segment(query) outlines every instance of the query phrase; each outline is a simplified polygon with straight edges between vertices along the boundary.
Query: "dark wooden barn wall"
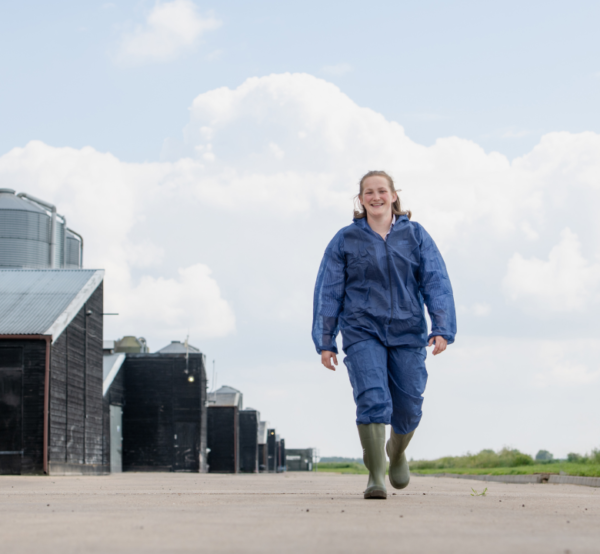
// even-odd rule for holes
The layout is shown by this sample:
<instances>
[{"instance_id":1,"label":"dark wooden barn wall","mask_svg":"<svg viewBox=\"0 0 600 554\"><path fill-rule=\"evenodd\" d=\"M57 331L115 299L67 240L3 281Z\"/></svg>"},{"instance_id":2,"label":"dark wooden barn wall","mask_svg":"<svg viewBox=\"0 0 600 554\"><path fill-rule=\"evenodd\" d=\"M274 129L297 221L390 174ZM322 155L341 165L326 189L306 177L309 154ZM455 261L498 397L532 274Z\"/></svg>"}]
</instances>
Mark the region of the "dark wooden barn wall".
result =
<instances>
[{"instance_id":1,"label":"dark wooden barn wall","mask_svg":"<svg viewBox=\"0 0 600 554\"><path fill-rule=\"evenodd\" d=\"M209 471L207 452L208 442L208 436L207 395L207 385L206 370L203 362L202 369L202 379L203 379L200 391L201 396L200 400L201 404L201 415L200 438L200 472L205 473ZM202 360L204 360L204 356L202 356Z\"/></svg>"},{"instance_id":2,"label":"dark wooden barn wall","mask_svg":"<svg viewBox=\"0 0 600 554\"><path fill-rule=\"evenodd\" d=\"M209 472L218 473L237 473L239 469L239 431L238 408L226 406L209 406L207 410L208 416L208 445L209 451L208 458Z\"/></svg>"},{"instance_id":3,"label":"dark wooden barn wall","mask_svg":"<svg viewBox=\"0 0 600 554\"><path fill-rule=\"evenodd\" d=\"M258 412L243 410L239 412L239 427L240 471L247 473L254 473L258 472L258 427L259 423Z\"/></svg>"},{"instance_id":4,"label":"dark wooden barn wall","mask_svg":"<svg viewBox=\"0 0 600 554\"><path fill-rule=\"evenodd\" d=\"M280 439L280 464L281 468L285 471L287 466L286 461L285 439Z\"/></svg>"},{"instance_id":5,"label":"dark wooden barn wall","mask_svg":"<svg viewBox=\"0 0 600 554\"><path fill-rule=\"evenodd\" d=\"M103 421L102 375L103 287L101 283L72 321L52 345L50 371L50 390L49 461L50 473L102 473L108 469L104 466Z\"/></svg>"},{"instance_id":6,"label":"dark wooden barn wall","mask_svg":"<svg viewBox=\"0 0 600 554\"><path fill-rule=\"evenodd\" d=\"M277 449L276 434L275 429L268 429L267 432L267 471L270 472L275 472L277 469Z\"/></svg>"},{"instance_id":7,"label":"dark wooden barn wall","mask_svg":"<svg viewBox=\"0 0 600 554\"><path fill-rule=\"evenodd\" d=\"M259 444L258 447L259 469L259 472L266 472L268 467L267 444Z\"/></svg>"},{"instance_id":8,"label":"dark wooden barn wall","mask_svg":"<svg viewBox=\"0 0 600 554\"><path fill-rule=\"evenodd\" d=\"M5 472L27 474L41 474L43 470L43 447L44 393L46 342L42 340L0 340L0 348L22 349L21 368L22 411L20 432L21 440L22 456L10 455L13 459L10 464L8 459L0 462L0 475ZM16 365L13 363L2 363L3 356L0 349L0 365ZM6 465L6 469L2 469Z\"/></svg>"},{"instance_id":9,"label":"dark wooden barn wall","mask_svg":"<svg viewBox=\"0 0 600 554\"><path fill-rule=\"evenodd\" d=\"M128 354L120 373L124 375L123 444L123 470L186 471L206 471L206 374L203 354L190 354L187 363L184 355L138 354ZM194 378L193 382L188 381L190 376Z\"/></svg>"},{"instance_id":10,"label":"dark wooden barn wall","mask_svg":"<svg viewBox=\"0 0 600 554\"><path fill-rule=\"evenodd\" d=\"M85 348L86 356L86 391L87 396L86 407L86 428L85 463L102 466L103 460L103 396L102 392L103 380L103 287L102 282L84 306L84 312L91 310L93 314L87 317L87 343Z\"/></svg>"}]
</instances>

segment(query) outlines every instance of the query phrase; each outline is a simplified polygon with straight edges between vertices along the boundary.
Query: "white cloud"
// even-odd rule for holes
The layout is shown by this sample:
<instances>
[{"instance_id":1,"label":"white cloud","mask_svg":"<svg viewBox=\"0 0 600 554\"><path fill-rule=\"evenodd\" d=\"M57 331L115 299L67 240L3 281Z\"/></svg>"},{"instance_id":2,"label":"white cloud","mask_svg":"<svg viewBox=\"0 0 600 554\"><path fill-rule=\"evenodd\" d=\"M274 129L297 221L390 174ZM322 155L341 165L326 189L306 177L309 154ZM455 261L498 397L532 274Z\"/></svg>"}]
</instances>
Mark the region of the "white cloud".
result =
<instances>
[{"instance_id":1,"label":"white cloud","mask_svg":"<svg viewBox=\"0 0 600 554\"><path fill-rule=\"evenodd\" d=\"M442 138L427 148L412 141L398 124L369 109L356 105L333 84L303 73L250 78L233 90L225 87L203 93L194 100L181 148L170 147L170 163L130 164L91 149L52 148L35 141L0 158L0 173L22 184L21 189L52 199L66 214L87 214L77 227L86 237L86 263L111 269L113 288L130 287L145 275L163 276L163 269L205 264L218 273L218 283L228 300L239 294L235 309L248 309L264 318L276 317L283 305L289 321L294 305L300 319L307 314L298 298L309 298L319 256L336 229L349 223L359 177L371 168L385 168L396 178L403 202L434 237L446 255L453 281L466 284L457 290L459 303L470 307L460 316L477 324L496 325L496 332L516 327L507 323L517 310L533 318L532 305L556 311L586 311L598 285L598 265L590 261L600 254L600 227L592 207L600 202L600 135L557 133L546 135L531 153L510 163L504 156L457 137ZM544 238L565 228L565 218L589 207L590 212L568 222L571 229L586 238L585 256L576 236L567 232L545 262ZM198 250L187 251L170 237L180 234L197 237ZM219 256L210 241L228 244L232 254ZM242 247L235 231L242 225L248 242ZM217 234L214 229L224 219L231 223ZM503 309L503 293L515 302ZM284 248L283 253L273 256L273 248ZM527 256L518 253L526 242Z\"/></svg>"},{"instance_id":2,"label":"white cloud","mask_svg":"<svg viewBox=\"0 0 600 554\"><path fill-rule=\"evenodd\" d=\"M569 452L585 452L598 445L597 430L600 420L595 399L600 391L600 375L596 353L600 345L599 339L572 339L552 340L529 337L520 338L463 336L442 355L428 358L429 380L425 397L423 421L411 444L415 457L433 457L488 448L499 449L507 444L531 454L542 448L550 450L557 457L564 457Z\"/></svg>"},{"instance_id":3,"label":"white cloud","mask_svg":"<svg viewBox=\"0 0 600 554\"><path fill-rule=\"evenodd\" d=\"M539 238L539 234L528 221L523 221L521 224L521 229L524 235L528 240L533 241L537 240Z\"/></svg>"},{"instance_id":4,"label":"white cloud","mask_svg":"<svg viewBox=\"0 0 600 554\"><path fill-rule=\"evenodd\" d=\"M321 372L309 335L313 284L322 253L336 230L349 223L360 176L372 168L391 171L400 189L402 201L431 233L444 253L461 310L457 342L442 356L428 359L431 375L423 427L410 455L443 455L490 445L500 447L507 443L555 448L557 436L570 436L572 450L586 450L597 426L597 415L588 405L598 394L595 329L600 251L600 134L549 133L529 154L513 161L458 137L441 138L426 148L407 137L402 126L365 107L358 106L334 85L310 75L285 74L251 78L233 89L223 87L200 94L193 102L180 146L174 140L161 163L130 164L91 149L54 148L35 141L0 157L0 183L54 202L86 240L85 266L106 268L105 308L124 315L106 319L106 336L144 335L155 349L190 332L190 341L220 359L220 380L253 392L252 405L274 406L263 416L278 420L277 403L261 396L265 380L273 391L289 391L291 384L303 381L316 409L306 414L304 394L286 396L289 412L306 416L285 418L286 438L309 437L306 430L318 426L324 437L337 435L339 424L329 413L352 413L352 402L343 368L334 375ZM323 454L351 454L359 451L351 414L333 452L320 442ZM301 369L293 380L280 368L315 368L309 378ZM549 414L558 402L565 407L548 428ZM542 355L548 344L560 345L553 360ZM467 425L459 444L453 429ZM207 342L217 334L225 339Z\"/></svg>"},{"instance_id":5,"label":"white cloud","mask_svg":"<svg viewBox=\"0 0 600 554\"><path fill-rule=\"evenodd\" d=\"M569 234L545 262L544 237L565 227L564 218L600 202L600 137L594 133L546 135L531 153L510 163L504 156L457 137L442 138L427 148L412 141L400 125L367 108L356 105L333 84L306 74L282 74L250 78L233 90L225 87L203 93L194 100L181 148L170 147L169 162L131 165L91 149L56 149L34 142L1 158L0 169L24 183L23 189L55 200L64 213L90 213L80 226L96 265L124 274L119 286L132 286L128 280L142 278L144 271L158 278L160 267L186 267L199 262L216 271L223 262L215 253L211 259L195 253L182 264L174 253L184 256L182 248L167 238L177 232L217 240L208 222L220 217L232 221L219 240L230 241L238 260L218 273L229 282L225 291L254 290L238 300L249 308L253 299L263 302L257 313L276 316L275 306L298 306L298 317L307 316L298 300L289 305L289 298L310 297L315 268L323 248L336 229L348 223L359 177L371 168L385 168L396 178L403 202L434 237L446 255L453 280L460 284L478 276L458 300L468 308L463 317L506 329L508 318L539 303L556 310L586 310L586 295L595 293L598 266L589 261L600 255L600 228L594 211L569 222L570 227L588 239L585 256ZM294 247L294 263L277 267L267 245L274 246L271 232L254 214L267 214L272 226L286 224L276 234ZM240 257L234 229L245 224L255 244L246 246ZM251 268L239 266L253 248L260 262L247 260ZM153 218L170 231L161 236L152 223ZM502 310L503 292L516 302ZM298 224L308 235L298 244ZM530 253L514 255L526 241ZM161 213L173 202L179 212ZM283 289L276 279L285 279L288 288ZM235 281L243 272L244 282ZM193 210L207 214L199 218Z\"/></svg>"},{"instance_id":6,"label":"white cloud","mask_svg":"<svg viewBox=\"0 0 600 554\"><path fill-rule=\"evenodd\" d=\"M538 362L545 370L535 373L532 381L535 386L540 388L555 387L565 387L576 388L592 384L600 381L600 368L595 359L586 353L595 351L596 341L591 342L579 340L563 341L549 341L536 341L533 346Z\"/></svg>"},{"instance_id":7,"label":"white cloud","mask_svg":"<svg viewBox=\"0 0 600 554\"><path fill-rule=\"evenodd\" d=\"M583 256L581 244L577 236L568 227L561 232L561 241L549 252L548 262L534 257L526 259L517 253L509 260L507 273L503 283L505 292L511 300L533 302L536 308L546 312L558 312L581 311L597 300L600 286L600 264L592 264Z\"/></svg>"},{"instance_id":8,"label":"white cloud","mask_svg":"<svg viewBox=\"0 0 600 554\"><path fill-rule=\"evenodd\" d=\"M164 181L172 170L171 164L129 164L120 162L110 154L102 154L88 147L81 150L56 148L34 141L24 149L18 148L0 158L0 175L16 188L56 202L60 214L68 214L68 224L82 234L85 240L84 267L106 268L105 289L105 308L120 315L105 322L107 335L141 334L156 342L185 336L189 328L190 336L198 340L230 334L236 326L232 307L222 296L216 280L210 276L210 269L196 257L183 259L175 278L164 277L164 255L173 247L169 241L159 242L146 237L140 240L131 235L147 224L156 228L155 220L147 221L148 204L165 196ZM177 219L169 221L161 220L159 225L176 229ZM165 231L163 238L178 239ZM149 274L152 269L158 276Z\"/></svg>"},{"instance_id":9,"label":"white cloud","mask_svg":"<svg viewBox=\"0 0 600 554\"><path fill-rule=\"evenodd\" d=\"M321 72L328 75L336 76L340 76L348 73L352 71L353 67L348 63L339 63L334 65L327 65L321 68Z\"/></svg>"},{"instance_id":10,"label":"white cloud","mask_svg":"<svg viewBox=\"0 0 600 554\"><path fill-rule=\"evenodd\" d=\"M219 286L211 275L211 270L204 264L195 264L189 267L179 269L177 278L170 278L144 276L138 284L120 292L115 299L119 306L120 314L131 329L150 327L158 331L155 335L168 342L169 338L189 335L197 339L213 338L228 335L235 329L235 318L230 305L222 298Z\"/></svg>"},{"instance_id":11,"label":"white cloud","mask_svg":"<svg viewBox=\"0 0 600 554\"><path fill-rule=\"evenodd\" d=\"M148 14L144 25L139 25L131 32L126 33L121 40L117 54L117 60L122 63L133 64L170 61L176 58L185 51L194 47L205 32L218 28L222 24L214 15L210 14L203 16L199 14L196 5L190 0L174 0L170 2L157 3Z\"/></svg>"},{"instance_id":12,"label":"white cloud","mask_svg":"<svg viewBox=\"0 0 600 554\"><path fill-rule=\"evenodd\" d=\"M138 243L128 242L124 243L124 249L129 263L133 266L142 268L156 266L160 266L163 260L164 254L164 249L161 247L145 239Z\"/></svg>"}]
</instances>

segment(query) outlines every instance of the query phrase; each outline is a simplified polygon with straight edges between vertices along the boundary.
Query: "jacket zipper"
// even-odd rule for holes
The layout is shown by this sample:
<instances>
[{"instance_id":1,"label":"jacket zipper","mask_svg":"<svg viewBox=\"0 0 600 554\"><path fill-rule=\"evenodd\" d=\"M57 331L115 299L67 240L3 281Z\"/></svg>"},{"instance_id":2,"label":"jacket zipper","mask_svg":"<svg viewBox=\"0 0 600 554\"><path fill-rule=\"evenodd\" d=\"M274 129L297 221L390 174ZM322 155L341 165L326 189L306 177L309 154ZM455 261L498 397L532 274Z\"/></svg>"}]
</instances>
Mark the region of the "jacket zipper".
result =
<instances>
[{"instance_id":1,"label":"jacket zipper","mask_svg":"<svg viewBox=\"0 0 600 554\"><path fill-rule=\"evenodd\" d=\"M391 268L391 264L388 246L387 244L387 240L384 240L386 250L386 254L388 266L389 289L390 291L390 317L388 323L389 326L392 322L393 314L393 296L392 283Z\"/></svg>"}]
</instances>

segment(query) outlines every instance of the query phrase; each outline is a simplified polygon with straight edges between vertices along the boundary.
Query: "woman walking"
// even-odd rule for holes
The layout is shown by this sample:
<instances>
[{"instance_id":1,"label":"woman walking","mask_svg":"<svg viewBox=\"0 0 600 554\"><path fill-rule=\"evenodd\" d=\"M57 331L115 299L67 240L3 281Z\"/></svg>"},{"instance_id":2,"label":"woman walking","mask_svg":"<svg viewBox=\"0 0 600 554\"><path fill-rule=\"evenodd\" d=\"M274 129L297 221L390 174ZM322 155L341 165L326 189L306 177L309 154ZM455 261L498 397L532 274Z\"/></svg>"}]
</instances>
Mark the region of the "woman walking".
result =
<instances>
[{"instance_id":1,"label":"woman walking","mask_svg":"<svg viewBox=\"0 0 600 554\"><path fill-rule=\"evenodd\" d=\"M338 232L327 247L318 275L315 289L312 337L324 366L333 371L337 362L336 334L341 330L347 367L357 408L357 426L369 478L364 497L386 499L386 452L390 459L389 479L393 488L402 489L409 484L410 474L405 451L419 423L427 375L425 366L426 346L434 345L433 355L441 353L455 340L456 320L452 289L444 262L433 240L420 224L410 221L411 213L403 211L391 177L383 171L371 171L360 180L359 209L355 210L353 223ZM433 325L428 336L424 311L425 303ZM392 425L390 440L385 444L385 424Z\"/></svg>"}]
</instances>

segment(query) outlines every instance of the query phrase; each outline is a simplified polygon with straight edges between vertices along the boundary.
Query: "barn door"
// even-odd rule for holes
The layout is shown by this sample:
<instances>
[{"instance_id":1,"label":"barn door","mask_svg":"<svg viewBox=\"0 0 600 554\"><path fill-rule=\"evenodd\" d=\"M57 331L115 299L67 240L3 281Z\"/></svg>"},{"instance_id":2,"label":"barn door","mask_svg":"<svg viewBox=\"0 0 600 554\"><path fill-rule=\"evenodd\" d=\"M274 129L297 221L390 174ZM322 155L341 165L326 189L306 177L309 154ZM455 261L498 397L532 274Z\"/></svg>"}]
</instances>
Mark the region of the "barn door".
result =
<instances>
[{"instance_id":1,"label":"barn door","mask_svg":"<svg viewBox=\"0 0 600 554\"><path fill-rule=\"evenodd\" d=\"M174 439L174 456L175 454L174 467L175 471L199 471L199 424L194 422L174 422L174 428L175 432Z\"/></svg>"},{"instance_id":2,"label":"barn door","mask_svg":"<svg viewBox=\"0 0 600 554\"><path fill-rule=\"evenodd\" d=\"M22 391L23 369L23 355L22 348L12 347L0 347L0 474L21 474L22 442Z\"/></svg>"},{"instance_id":3,"label":"barn door","mask_svg":"<svg viewBox=\"0 0 600 554\"><path fill-rule=\"evenodd\" d=\"M110 463L111 473L118 473L122 472L122 410L121 406L110 405Z\"/></svg>"}]
</instances>

